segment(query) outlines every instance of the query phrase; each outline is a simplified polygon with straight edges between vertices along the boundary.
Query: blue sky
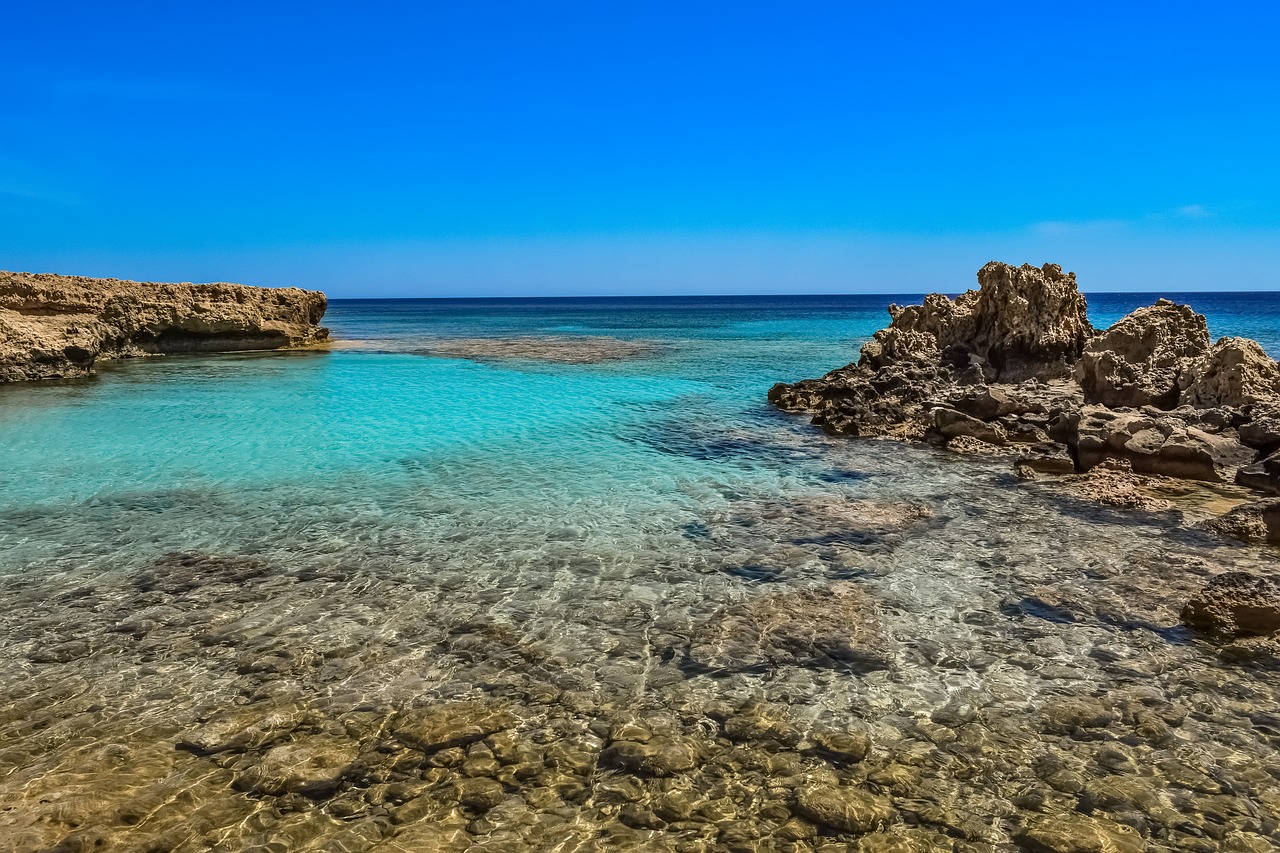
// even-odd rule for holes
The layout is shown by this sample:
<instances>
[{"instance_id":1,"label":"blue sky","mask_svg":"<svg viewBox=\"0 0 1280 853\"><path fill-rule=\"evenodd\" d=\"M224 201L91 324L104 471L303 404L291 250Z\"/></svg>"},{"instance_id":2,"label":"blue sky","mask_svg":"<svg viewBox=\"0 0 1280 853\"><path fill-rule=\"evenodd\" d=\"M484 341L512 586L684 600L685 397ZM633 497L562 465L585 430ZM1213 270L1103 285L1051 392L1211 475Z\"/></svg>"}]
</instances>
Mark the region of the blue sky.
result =
<instances>
[{"instance_id":1,"label":"blue sky","mask_svg":"<svg viewBox=\"0 0 1280 853\"><path fill-rule=\"evenodd\" d=\"M1059 262L1092 290L1280 289L1280 6L1270 4L501 3L66 3L11 0L4 15L6 57L0 77L0 268L125 277L321 287L334 296L664 293L881 292L964 289L985 260Z\"/></svg>"}]
</instances>

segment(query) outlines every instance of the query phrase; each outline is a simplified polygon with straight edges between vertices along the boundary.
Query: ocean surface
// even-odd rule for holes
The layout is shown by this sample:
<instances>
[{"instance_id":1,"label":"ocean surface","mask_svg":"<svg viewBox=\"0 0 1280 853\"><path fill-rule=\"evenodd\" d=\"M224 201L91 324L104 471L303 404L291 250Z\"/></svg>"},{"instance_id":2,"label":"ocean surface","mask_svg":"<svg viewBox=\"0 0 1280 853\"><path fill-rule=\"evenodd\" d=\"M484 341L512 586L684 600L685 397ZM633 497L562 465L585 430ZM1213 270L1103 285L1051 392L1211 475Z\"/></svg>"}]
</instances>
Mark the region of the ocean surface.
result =
<instances>
[{"instance_id":1,"label":"ocean surface","mask_svg":"<svg viewBox=\"0 0 1280 853\"><path fill-rule=\"evenodd\" d=\"M329 351L152 358L105 364L91 380L0 387L0 850L1022 850L1273 850L1280 844L1280 674L1226 660L1178 626L1178 610L1211 573L1230 568L1273 570L1280 551L1232 546L1170 521L1080 505L1012 475L1008 462L886 442L833 439L765 404L767 388L846 365L902 296L333 301L326 317L336 343ZM1207 315L1212 334L1249 336L1280 357L1280 294L1167 294ZM1102 328L1154 295L1089 294L1091 320ZM1182 496L1186 514L1228 505L1240 495L1199 491ZM867 654L826 655L833 631ZM1098 836L1093 848L1042 840Z\"/></svg>"}]
</instances>

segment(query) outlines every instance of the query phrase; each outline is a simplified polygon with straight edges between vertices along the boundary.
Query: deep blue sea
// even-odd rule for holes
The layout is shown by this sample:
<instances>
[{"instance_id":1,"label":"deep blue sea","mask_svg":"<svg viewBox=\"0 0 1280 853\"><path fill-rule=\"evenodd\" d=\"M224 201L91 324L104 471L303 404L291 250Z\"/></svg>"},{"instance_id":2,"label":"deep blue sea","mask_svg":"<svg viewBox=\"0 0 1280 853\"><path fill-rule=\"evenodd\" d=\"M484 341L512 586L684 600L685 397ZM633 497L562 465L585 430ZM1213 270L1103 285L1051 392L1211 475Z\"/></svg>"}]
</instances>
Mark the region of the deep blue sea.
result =
<instances>
[{"instance_id":1,"label":"deep blue sea","mask_svg":"<svg viewBox=\"0 0 1280 853\"><path fill-rule=\"evenodd\" d=\"M0 649L0 750L0 849L44 850L94 826L121 849L227 850L547 849L568 838L580 849L740 849L687 845L730 831L728 818L691 817L661 829L619 820L619 803L681 786L738 814L736 832L774 833L766 802L804 781L778 782L741 741L714 740L721 708L757 703L809 734L830 730L866 732L875 750L861 771L777 742L805 779L864 786L895 803L894 831L970 838L968 850L1002 850L1036 810L1078 815L1080 789L1046 787L1044 768L1056 762L1082 782L1127 773L1157 791L1178 784L1134 831L1179 850L1182 837L1274 839L1275 821L1206 829L1168 817L1200 808L1188 766L1232 793L1234 816L1275 807L1274 777L1248 769L1280 766L1276 739L1252 721L1280 695L1275 674L1239 675L1180 631L1176 612L1212 570L1266 566L1275 554L1227 546L1160 522L1082 508L1011 476L1007 463L884 442L831 439L765 403L771 384L816 376L852 361L901 296L867 296L333 301L326 317L335 345L326 351L150 358L103 364L93 379L0 387ZM506 703L540 749L563 738L597 753L625 713L699 743L699 761L724 761L712 776L643 777L631 794L618 793L618 771L498 788L511 817L483 819L457 802L455 765L388 765L404 746L375 739L373 722L457 701ZM875 600L893 665L863 676L799 664L707 673L686 659L732 605L853 583ZM339 772L342 807L315 796L285 801L259 783L270 745L323 738L339 741L367 770ZM1212 334L1249 336L1280 356L1280 294L1170 294L1207 315ZM289 719L302 707L312 722L211 758L173 745L232 714ZM1079 696L1103 703L1117 726L1074 739L1037 722ZM1156 746L1124 728L1144 704L1184 727ZM1091 320L1102 328L1155 295L1089 294ZM411 783L442 804L417 825L384 787ZM933 768L929 792L865 780L877 768L914 779L922 762ZM119 798L167 804L125 820ZM427 833L400 848L375 846L409 831ZM524 357L486 345L517 339ZM941 731L961 719L961 747ZM1100 743L1122 752L1099 765Z\"/></svg>"}]
</instances>

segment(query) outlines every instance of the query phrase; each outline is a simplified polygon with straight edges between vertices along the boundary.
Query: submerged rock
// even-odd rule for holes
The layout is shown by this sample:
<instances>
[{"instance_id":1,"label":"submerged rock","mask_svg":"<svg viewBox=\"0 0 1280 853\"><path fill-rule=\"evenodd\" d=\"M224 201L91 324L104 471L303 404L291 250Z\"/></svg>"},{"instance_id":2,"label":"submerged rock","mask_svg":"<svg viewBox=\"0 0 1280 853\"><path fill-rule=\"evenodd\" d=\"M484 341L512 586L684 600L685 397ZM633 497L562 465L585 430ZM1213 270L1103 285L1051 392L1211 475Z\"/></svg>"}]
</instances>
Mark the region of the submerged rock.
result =
<instances>
[{"instance_id":1,"label":"submerged rock","mask_svg":"<svg viewBox=\"0 0 1280 853\"><path fill-rule=\"evenodd\" d=\"M801 816L814 823L843 832L863 834L872 832L883 827L895 818L897 813L890 800L857 787L817 784L804 787L796 792L795 811Z\"/></svg>"},{"instance_id":2,"label":"submerged rock","mask_svg":"<svg viewBox=\"0 0 1280 853\"><path fill-rule=\"evenodd\" d=\"M287 743L272 748L240 777L236 785L245 790L274 795L298 793L310 796L322 796L336 789L343 774L356 758L358 749L354 743L326 737L320 737L305 741Z\"/></svg>"},{"instance_id":3,"label":"submerged rock","mask_svg":"<svg viewBox=\"0 0 1280 853\"><path fill-rule=\"evenodd\" d=\"M729 672L788 665L866 672L890 667L892 657L889 638L872 599L854 583L841 582L824 588L767 595L723 609L697 629L689 647L689 661L700 668Z\"/></svg>"},{"instance_id":4,"label":"submerged rock","mask_svg":"<svg viewBox=\"0 0 1280 853\"><path fill-rule=\"evenodd\" d=\"M628 340L598 335L554 335L538 336L463 338L444 339L433 343L422 352L427 355L466 359L481 362L515 360L533 361L562 364L591 364L651 357L662 352L663 346L652 342Z\"/></svg>"},{"instance_id":5,"label":"submerged rock","mask_svg":"<svg viewBox=\"0 0 1280 853\"><path fill-rule=\"evenodd\" d=\"M154 354L267 350L301 346L324 340L329 332L319 325L327 306L324 293L293 288L267 288L233 284L150 283L46 274L0 272L0 382L70 378L89 375L98 360Z\"/></svg>"},{"instance_id":6,"label":"submerged rock","mask_svg":"<svg viewBox=\"0 0 1280 853\"><path fill-rule=\"evenodd\" d=\"M1146 848L1146 841L1131 827L1110 820L1075 814L1062 814L1051 817L1037 818L1013 838L1028 853L1142 853Z\"/></svg>"}]
</instances>

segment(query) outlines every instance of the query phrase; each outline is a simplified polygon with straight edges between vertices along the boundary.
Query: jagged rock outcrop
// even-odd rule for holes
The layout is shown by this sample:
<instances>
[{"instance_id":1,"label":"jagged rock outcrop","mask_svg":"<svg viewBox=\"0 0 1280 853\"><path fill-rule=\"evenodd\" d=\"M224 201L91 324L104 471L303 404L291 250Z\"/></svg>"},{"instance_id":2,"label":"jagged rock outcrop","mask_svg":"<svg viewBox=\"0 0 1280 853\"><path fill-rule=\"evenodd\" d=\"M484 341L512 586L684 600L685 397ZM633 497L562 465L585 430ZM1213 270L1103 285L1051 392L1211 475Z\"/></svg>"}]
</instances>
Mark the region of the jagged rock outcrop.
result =
<instances>
[{"instance_id":1,"label":"jagged rock outcrop","mask_svg":"<svg viewBox=\"0 0 1280 853\"><path fill-rule=\"evenodd\" d=\"M80 377L89 374L97 360L153 354L279 349L310 344L327 338L327 330L319 325L328 304L323 293L295 288L265 288L234 284L149 283L45 274L0 272L0 382Z\"/></svg>"},{"instance_id":2,"label":"jagged rock outcrop","mask_svg":"<svg viewBox=\"0 0 1280 853\"><path fill-rule=\"evenodd\" d=\"M775 385L768 399L784 410L810 412L814 423L835 434L923 440L955 449L1017 452L1022 474L1084 472L1107 461L1122 461L1139 473L1240 484L1280 494L1280 366L1254 341L1226 337L1211 345L1206 319L1188 307L1162 299L1095 334L1074 276L1055 265L1014 267L992 261L978 272L980 287L953 300L933 293L915 307L890 306L891 323L863 347L858 361L818 379Z\"/></svg>"},{"instance_id":3,"label":"jagged rock outcrop","mask_svg":"<svg viewBox=\"0 0 1280 853\"><path fill-rule=\"evenodd\" d=\"M1210 338L1205 318L1187 307L1161 298L1154 305L1138 309L1089 341L1075 369L1075 376L1082 388L1087 402L1112 407L1134 407L1151 406L1167 409L1177 404L1180 389L1179 384L1194 362L1210 350Z\"/></svg>"},{"instance_id":4,"label":"jagged rock outcrop","mask_svg":"<svg viewBox=\"0 0 1280 853\"><path fill-rule=\"evenodd\" d=\"M978 271L979 289L965 292L953 301L939 294L930 294L920 306L890 306L891 324L863 349L860 364L881 367L897 362L941 363L957 370L972 368L988 382L1019 382L1030 378L1051 379L1067 375L1093 331L1087 320L1085 299L1078 290L1073 273L1063 273L1060 267L1049 263L1040 268L991 262Z\"/></svg>"},{"instance_id":5,"label":"jagged rock outcrop","mask_svg":"<svg viewBox=\"0 0 1280 853\"><path fill-rule=\"evenodd\" d=\"M1229 407L1238 408L1280 400L1280 365L1265 352L1257 342L1239 337L1224 337L1217 342L1205 357L1192 363L1184 378L1180 399L1183 404L1198 407Z\"/></svg>"}]
</instances>

